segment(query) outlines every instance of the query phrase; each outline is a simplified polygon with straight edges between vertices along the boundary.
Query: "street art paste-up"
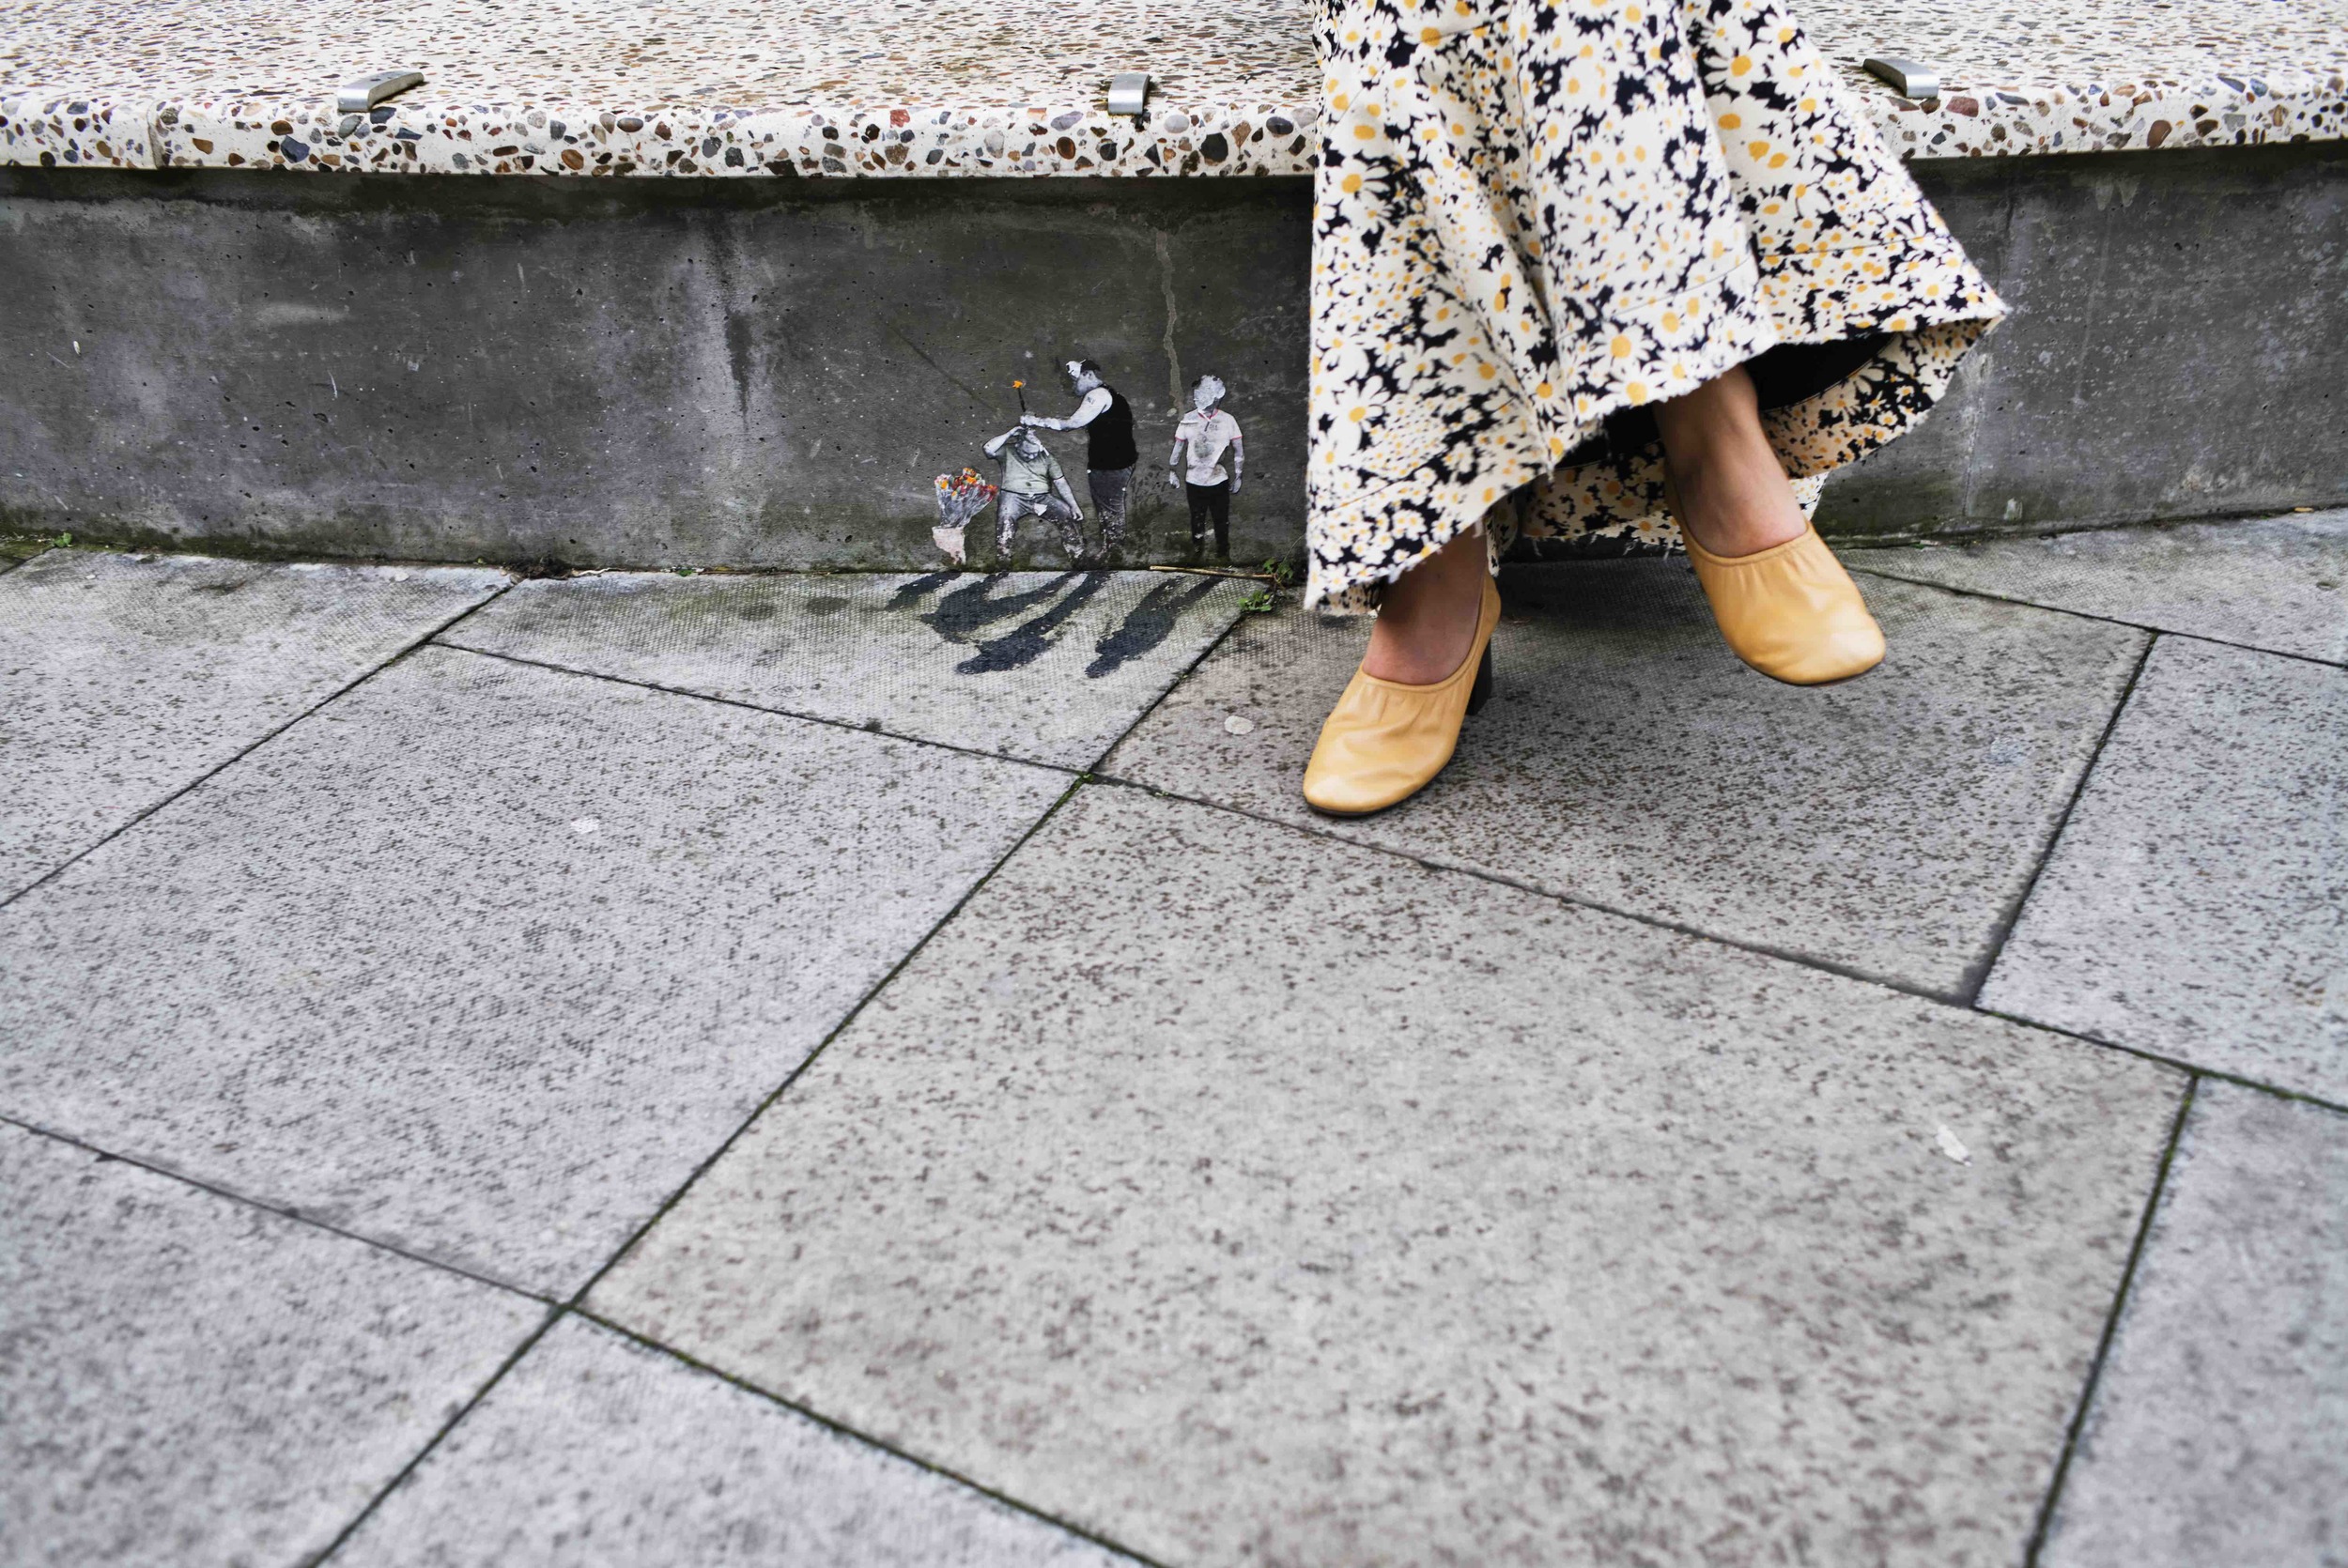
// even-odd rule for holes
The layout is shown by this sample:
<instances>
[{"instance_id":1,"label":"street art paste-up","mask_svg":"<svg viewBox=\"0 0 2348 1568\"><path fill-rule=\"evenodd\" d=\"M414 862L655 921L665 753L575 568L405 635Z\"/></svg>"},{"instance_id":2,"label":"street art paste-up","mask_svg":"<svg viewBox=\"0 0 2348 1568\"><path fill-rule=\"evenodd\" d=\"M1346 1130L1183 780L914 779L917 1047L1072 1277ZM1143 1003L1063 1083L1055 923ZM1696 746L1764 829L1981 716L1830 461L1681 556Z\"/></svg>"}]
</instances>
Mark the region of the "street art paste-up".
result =
<instances>
[{"instance_id":1,"label":"street art paste-up","mask_svg":"<svg viewBox=\"0 0 2348 1568\"><path fill-rule=\"evenodd\" d=\"M1219 407L1228 391L1222 379L1210 374L1200 377L1192 391L1194 409L1182 418L1169 456L1168 484L1186 495L1194 559L1204 552L1207 524L1212 521L1216 559L1228 561L1228 521L1230 499L1241 489L1244 454L1242 433L1236 419ZM1222 460L1228 453L1228 473Z\"/></svg>"},{"instance_id":2,"label":"street art paste-up","mask_svg":"<svg viewBox=\"0 0 2348 1568\"><path fill-rule=\"evenodd\" d=\"M1063 361L1063 380L1078 401L1074 412L1061 419L1024 411L1024 396L1022 424L1057 431L1083 429L1087 437L1088 485L1098 519L1101 554L1113 557L1121 550L1125 534L1131 476L1139 457L1131 406L1121 393L1105 383L1097 362L1087 359Z\"/></svg>"},{"instance_id":3,"label":"street art paste-up","mask_svg":"<svg viewBox=\"0 0 2348 1568\"><path fill-rule=\"evenodd\" d=\"M1081 513L1063 469L1032 428L1023 424L1003 432L984 444L985 454L1001 462L1004 468L996 487L996 557L1009 558L1019 520L1038 515L1056 524L1071 559L1079 561L1087 555Z\"/></svg>"},{"instance_id":4,"label":"street art paste-up","mask_svg":"<svg viewBox=\"0 0 2348 1568\"><path fill-rule=\"evenodd\" d=\"M965 535L968 524L996 498L997 487L965 466L957 475L938 475L935 483L942 520L931 530L934 543L955 565L963 564L966 558Z\"/></svg>"}]
</instances>

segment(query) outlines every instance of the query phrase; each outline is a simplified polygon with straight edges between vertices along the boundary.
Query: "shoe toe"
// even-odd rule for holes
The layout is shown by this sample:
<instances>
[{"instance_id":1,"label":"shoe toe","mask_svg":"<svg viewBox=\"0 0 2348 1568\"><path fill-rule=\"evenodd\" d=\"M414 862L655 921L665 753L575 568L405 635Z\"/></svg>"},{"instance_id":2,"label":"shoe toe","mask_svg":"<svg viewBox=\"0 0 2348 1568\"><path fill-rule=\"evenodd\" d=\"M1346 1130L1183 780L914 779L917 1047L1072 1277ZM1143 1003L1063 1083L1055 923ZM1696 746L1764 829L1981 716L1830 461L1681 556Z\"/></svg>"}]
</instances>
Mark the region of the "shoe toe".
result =
<instances>
[{"instance_id":1,"label":"shoe toe","mask_svg":"<svg viewBox=\"0 0 2348 1568\"><path fill-rule=\"evenodd\" d=\"M1348 816L1365 815L1386 808L1414 792L1426 780L1407 776L1402 770L1362 758L1328 757L1317 753L1303 780L1302 793L1308 806L1326 814Z\"/></svg>"},{"instance_id":2,"label":"shoe toe","mask_svg":"<svg viewBox=\"0 0 2348 1568\"><path fill-rule=\"evenodd\" d=\"M1835 626L1783 660L1777 668L1767 671L1782 681L1798 684L1823 684L1848 679L1873 669L1885 657L1886 644L1880 630L1869 617L1859 623Z\"/></svg>"}]
</instances>

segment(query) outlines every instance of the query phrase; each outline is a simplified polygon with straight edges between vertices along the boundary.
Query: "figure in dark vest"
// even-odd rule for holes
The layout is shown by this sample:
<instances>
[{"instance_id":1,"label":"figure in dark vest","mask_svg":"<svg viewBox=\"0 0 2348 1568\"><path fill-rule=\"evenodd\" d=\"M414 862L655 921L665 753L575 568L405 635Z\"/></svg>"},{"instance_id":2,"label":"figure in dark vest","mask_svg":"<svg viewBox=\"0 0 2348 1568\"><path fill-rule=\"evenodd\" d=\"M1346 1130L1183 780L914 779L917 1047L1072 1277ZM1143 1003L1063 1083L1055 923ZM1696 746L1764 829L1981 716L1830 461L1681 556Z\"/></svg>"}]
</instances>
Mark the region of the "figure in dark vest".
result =
<instances>
[{"instance_id":1,"label":"figure in dark vest","mask_svg":"<svg viewBox=\"0 0 2348 1568\"><path fill-rule=\"evenodd\" d=\"M1063 364L1064 379L1078 401L1075 410L1064 419L1030 414L1022 416L1026 424L1055 430L1084 429L1088 438L1088 485L1098 515L1103 557L1115 557L1123 547L1131 476L1138 456L1132 408L1123 395L1104 383L1099 366L1091 360L1074 360Z\"/></svg>"}]
</instances>

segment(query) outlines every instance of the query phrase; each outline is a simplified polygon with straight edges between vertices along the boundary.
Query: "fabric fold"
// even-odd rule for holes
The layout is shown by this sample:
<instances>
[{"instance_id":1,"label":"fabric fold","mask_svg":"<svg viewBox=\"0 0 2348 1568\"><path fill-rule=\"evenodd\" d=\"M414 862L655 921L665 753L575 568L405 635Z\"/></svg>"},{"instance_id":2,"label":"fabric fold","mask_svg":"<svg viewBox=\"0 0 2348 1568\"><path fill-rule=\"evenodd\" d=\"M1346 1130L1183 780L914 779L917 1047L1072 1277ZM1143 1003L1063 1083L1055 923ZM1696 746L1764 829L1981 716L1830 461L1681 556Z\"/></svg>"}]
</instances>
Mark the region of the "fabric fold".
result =
<instances>
[{"instance_id":1,"label":"fabric fold","mask_svg":"<svg viewBox=\"0 0 2348 1568\"><path fill-rule=\"evenodd\" d=\"M1832 378L1792 387L1764 421L1807 507L1827 473L1905 432L1939 398L1960 359L2004 308L1776 0L1698 0L1655 8L1627 0L1321 0L1316 26L1325 75L1313 269L1307 602L1336 612L1373 609L1383 585L1480 520L1495 558L1519 537L1618 533L1667 544L1677 532L1662 507L1661 445L1620 438L1625 414L1688 392L1741 362L1772 367L1771 386L1832 362ZM1875 345L1858 367L1790 347L1857 340Z\"/></svg>"}]
</instances>

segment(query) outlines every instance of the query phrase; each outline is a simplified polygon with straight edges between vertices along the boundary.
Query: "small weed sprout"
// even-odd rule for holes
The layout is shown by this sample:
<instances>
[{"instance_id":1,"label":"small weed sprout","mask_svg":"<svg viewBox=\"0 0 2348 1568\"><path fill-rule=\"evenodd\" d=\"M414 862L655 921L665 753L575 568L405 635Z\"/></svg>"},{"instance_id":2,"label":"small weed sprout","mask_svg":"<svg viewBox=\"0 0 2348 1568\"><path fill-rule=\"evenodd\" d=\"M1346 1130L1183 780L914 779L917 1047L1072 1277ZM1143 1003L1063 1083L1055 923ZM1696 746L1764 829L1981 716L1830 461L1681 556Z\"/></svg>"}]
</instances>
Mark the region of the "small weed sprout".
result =
<instances>
[{"instance_id":1,"label":"small weed sprout","mask_svg":"<svg viewBox=\"0 0 2348 1568\"><path fill-rule=\"evenodd\" d=\"M1275 599L1270 588L1259 588L1250 593L1241 602L1240 608L1244 613L1268 613L1275 609Z\"/></svg>"}]
</instances>

